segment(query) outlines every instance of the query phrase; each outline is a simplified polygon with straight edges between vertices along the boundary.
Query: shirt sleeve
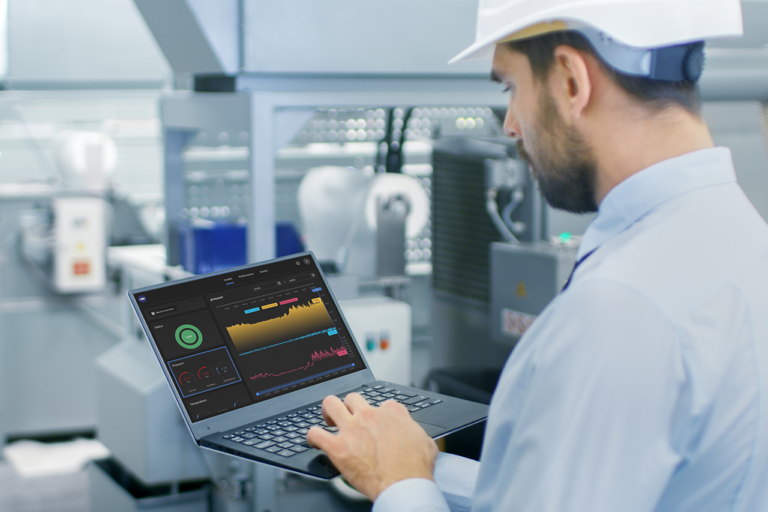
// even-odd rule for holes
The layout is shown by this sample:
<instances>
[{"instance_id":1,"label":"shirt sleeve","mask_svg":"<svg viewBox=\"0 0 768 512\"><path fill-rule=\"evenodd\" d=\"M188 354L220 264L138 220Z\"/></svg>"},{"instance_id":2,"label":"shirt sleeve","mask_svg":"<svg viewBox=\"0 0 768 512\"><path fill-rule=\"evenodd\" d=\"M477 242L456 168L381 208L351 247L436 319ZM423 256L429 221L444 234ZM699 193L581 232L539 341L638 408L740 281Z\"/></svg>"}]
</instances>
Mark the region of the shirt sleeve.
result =
<instances>
[{"instance_id":1,"label":"shirt sleeve","mask_svg":"<svg viewBox=\"0 0 768 512\"><path fill-rule=\"evenodd\" d=\"M454 455L441 452L437 458L434 475L435 482L424 479L411 479L402 481L392 485L381 494L374 504L373 512L448 512L469 512L471 508L472 495L476 482L480 464L476 461Z\"/></svg>"},{"instance_id":2,"label":"shirt sleeve","mask_svg":"<svg viewBox=\"0 0 768 512\"><path fill-rule=\"evenodd\" d=\"M682 457L675 446L676 416L686 378L680 336L673 323L652 301L629 287L610 282L594 280L568 289L538 320L516 348L500 380L492 402L474 503L476 512L504 511L525 512L643 512L654 510Z\"/></svg>"},{"instance_id":3,"label":"shirt sleeve","mask_svg":"<svg viewBox=\"0 0 768 512\"><path fill-rule=\"evenodd\" d=\"M441 452L436 462L434 477L438 487L449 505L451 512L470 512L472 505L472 498L481 464L476 461L455 455Z\"/></svg>"},{"instance_id":4,"label":"shirt sleeve","mask_svg":"<svg viewBox=\"0 0 768 512\"><path fill-rule=\"evenodd\" d=\"M450 512L449 507L435 482L427 479L413 478L398 482L390 486L382 492L376 500L371 512Z\"/></svg>"}]
</instances>

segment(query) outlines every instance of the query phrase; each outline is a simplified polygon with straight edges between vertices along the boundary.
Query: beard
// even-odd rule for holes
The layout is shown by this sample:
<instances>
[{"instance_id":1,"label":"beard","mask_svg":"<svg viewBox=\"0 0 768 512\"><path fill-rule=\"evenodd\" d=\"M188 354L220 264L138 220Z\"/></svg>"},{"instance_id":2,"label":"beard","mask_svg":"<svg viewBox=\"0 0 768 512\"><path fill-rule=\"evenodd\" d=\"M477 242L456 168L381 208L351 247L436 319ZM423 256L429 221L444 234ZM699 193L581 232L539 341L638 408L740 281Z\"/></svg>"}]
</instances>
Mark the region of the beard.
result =
<instances>
[{"instance_id":1,"label":"beard","mask_svg":"<svg viewBox=\"0 0 768 512\"><path fill-rule=\"evenodd\" d=\"M577 214L597 212L598 208L595 197L596 162L591 150L580 135L572 126L568 126L558 112L557 107L549 91L545 89L541 93L539 103L539 114L528 140L528 149L524 146L522 138L517 141L518 155L530 165L531 173L547 203L554 208Z\"/></svg>"}]
</instances>

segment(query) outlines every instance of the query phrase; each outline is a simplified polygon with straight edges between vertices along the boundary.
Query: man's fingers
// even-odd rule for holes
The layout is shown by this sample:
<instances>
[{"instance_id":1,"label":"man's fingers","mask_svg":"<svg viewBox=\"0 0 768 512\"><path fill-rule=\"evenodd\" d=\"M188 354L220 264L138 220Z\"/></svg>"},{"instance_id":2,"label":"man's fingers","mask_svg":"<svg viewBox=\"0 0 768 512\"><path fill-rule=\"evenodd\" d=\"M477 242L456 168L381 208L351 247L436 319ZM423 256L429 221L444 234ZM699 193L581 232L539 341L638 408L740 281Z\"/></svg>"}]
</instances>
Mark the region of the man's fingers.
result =
<instances>
[{"instance_id":1,"label":"man's fingers","mask_svg":"<svg viewBox=\"0 0 768 512\"><path fill-rule=\"evenodd\" d=\"M341 426L351 414L347 408L338 397L334 395L330 395L323 400L322 409L322 413L327 424L333 426Z\"/></svg>"},{"instance_id":2,"label":"man's fingers","mask_svg":"<svg viewBox=\"0 0 768 512\"><path fill-rule=\"evenodd\" d=\"M372 407L367 402L360 394L356 393L351 393L346 396L344 400L344 404L353 414L365 408Z\"/></svg>"},{"instance_id":3,"label":"man's fingers","mask_svg":"<svg viewBox=\"0 0 768 512\"><path fill-rule=\"evenodd\" d=\"M311 447L320 449L324 451L335 442L335 436L319 427L314 426L307 432L307 441Z\"/></svg>"}]
</instances>

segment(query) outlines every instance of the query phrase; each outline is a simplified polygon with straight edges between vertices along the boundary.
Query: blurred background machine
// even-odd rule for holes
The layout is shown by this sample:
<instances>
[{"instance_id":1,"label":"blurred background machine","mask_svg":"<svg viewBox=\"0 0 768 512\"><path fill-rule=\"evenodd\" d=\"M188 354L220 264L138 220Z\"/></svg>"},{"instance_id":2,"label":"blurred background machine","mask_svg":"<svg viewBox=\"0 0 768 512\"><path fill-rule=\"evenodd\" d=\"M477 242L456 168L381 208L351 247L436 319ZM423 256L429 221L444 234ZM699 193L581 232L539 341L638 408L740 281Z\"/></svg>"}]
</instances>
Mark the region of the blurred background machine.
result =
<instances>
[{"instance_id":1,"label":"blurred background machine","mask_svg":"<svg viewBox=\"0 0 768 512\"><path fill-rule=\"evenodd\" d=\"M580 237L593 216L566 215L546 207L501 125L508 99L489 81L486 61L452 68L444 63L472 40L473 3L460 0L397 1L379 5L337 0L330 5L308 0L289 2L166 0L8 0L8 19L9 63L0 64L5 89L0 97L0 317L0 444L28 438L47 440L78 435L97 436L113 455L89 467L91 509L256 511L305 510L369 510L371 506L338 480L330 486L222 456L211 457L191 444L161 373L122 296L126 289L310 249L323 260L331 285L372 368L381 377L487 402L500 367L525 329L559 291L570 272ZM768 164L764 128L768 81L764 2L744 1L747 38L708 48L702 87L705 115L717 143L732 148L740 183L759 211L768 218ZM377 37L394 26L399 38ZM473 440L448 446L459 452Z\"/></svg>"}]
</instances>

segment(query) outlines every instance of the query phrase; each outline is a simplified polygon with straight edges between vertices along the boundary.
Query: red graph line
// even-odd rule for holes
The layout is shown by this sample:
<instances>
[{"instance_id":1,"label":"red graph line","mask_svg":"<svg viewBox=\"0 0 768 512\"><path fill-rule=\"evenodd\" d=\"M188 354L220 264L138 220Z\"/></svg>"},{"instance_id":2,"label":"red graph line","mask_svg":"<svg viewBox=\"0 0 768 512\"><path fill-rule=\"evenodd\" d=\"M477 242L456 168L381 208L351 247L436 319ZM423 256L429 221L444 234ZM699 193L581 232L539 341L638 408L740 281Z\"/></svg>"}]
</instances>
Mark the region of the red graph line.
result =
<instances>
[{"instance_id":1,"label":"red graph line","mask_svg":"<svg viewBox=\"0 0 768 512\"><path fill-rule=\"evenodd\" d=\"M348 355L347 349L343 346L339 348L331 348L327 351L323 350L319 352L317 351L313 352L311 356L311 360L304 366L283 372L279 373L262 372L249 378L253 380L266 377L276 377L302 370L306 370L313 366L315 362L337 356L339 357Z\"/></svg>"}]
</instances>

